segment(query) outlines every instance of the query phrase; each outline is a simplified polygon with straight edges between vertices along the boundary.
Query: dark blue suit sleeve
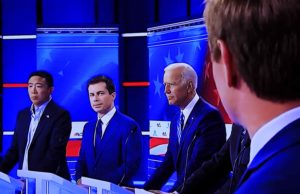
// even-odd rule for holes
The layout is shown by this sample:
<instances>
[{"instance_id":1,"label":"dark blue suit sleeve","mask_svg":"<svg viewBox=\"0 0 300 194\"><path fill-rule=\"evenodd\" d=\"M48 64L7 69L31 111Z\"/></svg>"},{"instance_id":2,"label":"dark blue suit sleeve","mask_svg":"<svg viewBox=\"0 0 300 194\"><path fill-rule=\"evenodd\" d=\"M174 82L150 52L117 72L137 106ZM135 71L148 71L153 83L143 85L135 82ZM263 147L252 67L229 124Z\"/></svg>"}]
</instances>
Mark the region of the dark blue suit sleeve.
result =
<instances>
[{"instance_id":1,"label":"dark blue suit sleeve","mask_svg":"<svg viewBox=\"0 0 300 194\"><path fill-rule=\"evenodd\" d=\"M215 154L210 160L206 161L193 173L188 178L184 185L182 185L176 190L182 194L186 194L195 192L196 193L211 193L220 187L224 182L232 169L230 158L230 137L220 151Z\"/></svg>"},{"instance_id":2,"label":"dark blue suit sleeve","mask_svg":"<svg viewBox=\"0 0 300 194\"><path fill-rule=\"evenodd\" d=\"M213 111L208 114L205 117L199 124L198 129L198 130L196 135L195 144L191 146L193 147L189 164L187 167L187 171L185 176L188 177L200 166L201 166L203 162L211 158L212 155L220 150L220 149L224 144L226 140L226 133L225 126L220 114L216 111Z\"/></svg>"},{"instance_id":3,"label":"dark blue suit sleeve","mask_svg":"<svg viewBox=\"0 0 300 194\"><path fill-rule=\"evenodd\" d=\"M86 123L83 130L83 139L82 139L80 151L78 159L76 165L75 176L75 180L78 181L82 176L86 176L87 174L87 169L86 156L85 157L86 153L85 147L86 143L85 141L86 141L85 137L87 132L87 126L88 124Z\"/></svg>"},{"instance_id":4,"label":"dark blue suit sleeve","mask_svg":"<svg viewBox=\"0 0 300 194\"><path fill-rule=\"evenodd\" d=\"M57 171L60 166L60 163L65 163L65 161L61 161L61 160L65 160L66 151L66 147L70 136L71 128L71 119L70 114L66 111L62 111L57 116L54 122L53 130L50 137L50 141L47 152L45 153L44 162L42 162L40 168L44 170L45 171L50 170L48 171L53 172ZM55 169L50 169L53 168Z\"/></svg>"}]
</instances>

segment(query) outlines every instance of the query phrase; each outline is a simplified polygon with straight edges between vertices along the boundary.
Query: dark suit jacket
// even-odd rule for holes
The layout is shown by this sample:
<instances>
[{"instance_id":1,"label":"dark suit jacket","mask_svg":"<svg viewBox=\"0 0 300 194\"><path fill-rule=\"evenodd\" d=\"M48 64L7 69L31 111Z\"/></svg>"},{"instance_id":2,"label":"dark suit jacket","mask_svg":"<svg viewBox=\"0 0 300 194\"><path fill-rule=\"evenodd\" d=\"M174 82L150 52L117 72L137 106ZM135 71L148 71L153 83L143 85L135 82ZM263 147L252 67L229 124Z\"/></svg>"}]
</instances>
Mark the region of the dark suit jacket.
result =
<instances>
[{"instance_id":1,"label":"dark suit jacket","mask_svg":"<svg viewBox=\"0 0 300 194\"><path fill-rule=\"evenodd\" d=\"M71 119L69 113L58 105L52 100L51 100L46 107L41 117L28 152L28 169L34 171L41 171L54 173L66 179L71 179L66 161L66 148L69 138L71 130ZM30 106L18 113L15 129L11 146L4 157L0 165L0 170L7 173L12 169L17 162L19 163L19 169L22 169L23 160L27 141L27 136L31 119Z\"/></svg>"},{"instance_id":2,"label":"dark suit jacket","mask_svg":"<svg viewBox=\"0 0 300 194\"><path fill-rule=\"evenodd\" d=\"M93 141L96 120L87 123L84 128L83 136L80 153L76 167L76 181L83 176L107 181L118 184L122 181L122 185L132 186L131 179L137 173L142 157L142 138L140 129L137 123L132 119L117 111L116 111L109 123L101 140L101 151L97 150L97 155L95 155Z\"/></svg>"},{"instance_id":3,"label":"dark suit jacket","mask_svg":"<svg viewBox=\"0 0 300 194\"><path fill-rule=\"evenodd\" d=\"M239 194L246 194L250 193L261 194L269 193L276 194L280 194L284 193L293 194L300 193L300 178L299 180L300 172L300 118L287 126L279 132L259 151L250 164L249 168L245 172L241 180L241 184L236 193Z\"/></svg>"},{"instance_id":4,"label":"dark suit jacket","mask_svg":"<svg viewBox=\"0 0 300 194\"><path fill-rule=\"evenodd\" d=\"M240 178L245 170L246 170L249 159L249 154L250 148L248 143L247 147L241 155L240 154L242 137L241 134L245 130L237 125L233 124L231 134L229 138L223 146L221 150L215 154L210 160L204 162L201 167L196 170L187 180L185 185L180 187L177 191L181 194L196 193L205 193L207 194L215 192L218 189L216 193L220 194L221 193L227 194L233 192ZM230 172L233 170L233 166L235 166L234 176L232 182L229 176ZM237 164L237 159L238 155L242 157L241 163ZM245 138L250 141L247 132ZM226 182L224 185L224 180Z\"/></svg>"},{"instance_id":5,"label":"dark suit jacket","mask_svg":"<svg viewBox=\"0 0 300 194\"><path fill-rule=\"evenodd\" d=\"M218 111L212 106L200 98L194 107L187 121L182 134L180 146L178 143L177 130L177 121L178 117L171 121L170 136L167 152L161 165L155 171L148 181L144 184L144 189L149 190L151 189L158 190L165 184L173 172L177 171L177 180L171 191L175 190L184 182L184 178L189 176L206 160L210 159L212 155L220 149L226 140L226 135L225 126L222 118Z\"/></svg>"}]
</instances>

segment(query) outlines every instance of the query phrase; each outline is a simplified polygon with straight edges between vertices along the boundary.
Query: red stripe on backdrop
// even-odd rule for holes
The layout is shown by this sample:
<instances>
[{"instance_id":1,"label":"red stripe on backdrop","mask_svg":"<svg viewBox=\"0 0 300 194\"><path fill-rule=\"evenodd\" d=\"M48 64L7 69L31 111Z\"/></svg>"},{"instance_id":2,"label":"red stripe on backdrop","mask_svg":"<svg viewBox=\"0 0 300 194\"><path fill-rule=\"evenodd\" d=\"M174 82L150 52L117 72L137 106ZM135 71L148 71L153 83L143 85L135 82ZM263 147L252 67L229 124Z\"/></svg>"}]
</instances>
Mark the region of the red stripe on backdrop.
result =
<instances>
[{"instance_id":1,"label":"red stripe on backdrop","mask_svg":"<svg viewBox=\"0 0 300 194\"><path fill-rule=\"evenodd\" d=\"M204 74L204 81L203 85L202 92L201 96L206 100L213 105L218 108L222 115L225 123L227 124L231 124L232 122L225 110L223 106L217 90L215 84L212 71L212 65L210 61L209 57L207 57L206 66Z\"/></svg>"},{"instance_id":2,"label":"red stripe on backdrop","mask_svg":"<svg viewBox=\"0 0 300 194\"><path fill-rule=\"evenodd\" d=\"M142 87L140 86L144 87L142 86L148 86L151 84L148 82L123 82L123 84L121 84L125 87Z\"/></svg>"},{"instance_id":3,"label":"red stripe on backdrop","mask_svg":"<svg viewBox=\"0 0 300 194\"><path fill-rule=\"evenodd\" d=\"M78 157L79 155L79 153L81 145L81 140L69 140L68 144L67 145L67 149L66 156L69 157Z\"/></svg>"},{"instance_id":4,"label":"red stripe on backdrop","mask_svg":"<svg viewBox=\"0 0 300 194\"><path fill-rule=\"evenodd\" d=\"M164 138L158 138L154 137L156 138L150 138L150 146L149 144L150 148L152 148L156 146L164 144L168 144L169 140L170 139Z\"/></svg>"},{"instance_id":5,"label":"red stripe on backdrop","mask_svg":"<svg viewBox=\"0 0 300 194\"><path fill-rule=\"evenodd\" d=\"M28 87L28 84L27 83L4 83L3 86L3 88L23 88L26 87L24 88Z\"/></svg>"}]
</instances>

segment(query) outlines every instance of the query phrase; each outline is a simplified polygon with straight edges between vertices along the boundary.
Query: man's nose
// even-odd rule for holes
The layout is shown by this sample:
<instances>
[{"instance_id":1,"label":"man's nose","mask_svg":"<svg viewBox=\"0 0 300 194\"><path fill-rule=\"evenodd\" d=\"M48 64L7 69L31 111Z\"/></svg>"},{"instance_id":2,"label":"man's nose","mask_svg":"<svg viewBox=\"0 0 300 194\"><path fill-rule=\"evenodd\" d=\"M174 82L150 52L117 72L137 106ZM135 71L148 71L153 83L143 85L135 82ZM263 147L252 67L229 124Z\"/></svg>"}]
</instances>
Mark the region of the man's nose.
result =
<instances>
[{"instance_id":1,"label":"man's nose","mask_svg":"<svg viewBox=\"0 0 300 194\"><path fill-rule=\"evenodd\" d=\"M31 93L37 93L37 91L36 86L34 86L30 88Z\"/></svg>"},{"instance_id":2,"label":"man's nose","mask_svg":"<svg viewBox=\"0 0 300 194\"><path fill-rule=\"evenodd\" d=\"M170 93L170 87L167 83L165 86L164 92L166 93Z\"/></svg>"},{"instance_id":3,"label":"man's nose","mask_svg":"<svg viewBox=\"0 0 300 194\"><path fill-rule=\"evenodd\" d=\"M93 98L93 101L98 101L99 99L99 98L96 94Z\"/></svg>"}]
</instances>

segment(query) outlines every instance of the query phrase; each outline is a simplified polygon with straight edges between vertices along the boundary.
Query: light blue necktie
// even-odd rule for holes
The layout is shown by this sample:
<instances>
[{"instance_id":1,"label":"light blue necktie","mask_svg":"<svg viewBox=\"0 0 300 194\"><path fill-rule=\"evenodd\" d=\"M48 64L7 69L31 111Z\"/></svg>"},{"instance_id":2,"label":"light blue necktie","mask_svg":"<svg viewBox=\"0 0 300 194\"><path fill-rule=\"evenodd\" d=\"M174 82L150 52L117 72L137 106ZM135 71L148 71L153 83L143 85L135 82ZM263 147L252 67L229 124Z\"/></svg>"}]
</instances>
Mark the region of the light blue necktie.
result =
<instances>
[{"instance_id":1,"label":"light blue necktie","mask_svg":"<svg viewBox=\"0 0 300 194\"><path fill-rule=\"evenodd\" d=\"M181 110L180 115L180 119L178 123L177 128L178 142L180 145L181 136L184 126L184 118L185 120L183 112Z\"/></svg>"}]
</instances>

